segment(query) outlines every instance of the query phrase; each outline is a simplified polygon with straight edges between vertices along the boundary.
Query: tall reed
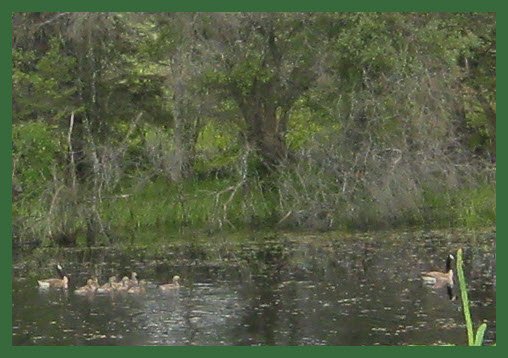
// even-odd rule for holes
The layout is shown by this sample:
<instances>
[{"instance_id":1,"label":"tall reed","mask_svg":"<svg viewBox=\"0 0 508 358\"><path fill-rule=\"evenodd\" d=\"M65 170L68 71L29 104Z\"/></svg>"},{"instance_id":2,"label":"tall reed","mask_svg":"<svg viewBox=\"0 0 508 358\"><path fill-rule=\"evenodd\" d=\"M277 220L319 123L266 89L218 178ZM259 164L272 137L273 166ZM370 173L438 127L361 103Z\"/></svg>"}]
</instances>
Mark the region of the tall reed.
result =
<instances>
[{"instance_id":1,"label":"tall reed","mask_svg":"<svg viewBox=\"0 0 508 358\"><path fill-rule=\"evenodd\" d=\"M467 336L468 346L482 346L487 325L483 323L479 326L475 334L471 315L469 301L467 291L467 286L463 269L463 256L462 249L458 249L457 254L457 261L456 261L458 280L459 284L464 315L466 323Z\"/></svg>"}]
</instances>

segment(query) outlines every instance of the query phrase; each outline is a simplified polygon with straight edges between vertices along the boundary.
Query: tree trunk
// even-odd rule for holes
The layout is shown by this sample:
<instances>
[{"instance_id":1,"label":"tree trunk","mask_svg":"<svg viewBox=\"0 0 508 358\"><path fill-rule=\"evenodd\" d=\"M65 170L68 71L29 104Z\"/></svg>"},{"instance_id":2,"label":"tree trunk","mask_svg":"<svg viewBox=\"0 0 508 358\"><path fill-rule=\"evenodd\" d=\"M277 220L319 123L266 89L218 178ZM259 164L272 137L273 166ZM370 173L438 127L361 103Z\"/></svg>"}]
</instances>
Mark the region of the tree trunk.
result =
<instances>
[{"instance_id":1,"label":"tree trunk","mask_svg":"<svg viewBox=\"0 0 508 358\"><path fill-rule=\"evenodd\" d=\"M89 217L87 218L86 223L86 242L88 247L92 247L96 245L97 231L98 226L99 226L95 219L94 214L95 213L91 213Z\"/></svg>"},{"instance_id":2,"label":"tree trunk","mask_svg":"<svg viewBox=\"0 0 508 358\"><path fill-rule=\"evenodd\" d=\"M247 139L250 145L254 147L262 158L263 164L267 169L272 170L286 158L287 154L287 148L285 140L285 129L287 125L287 116L286 112L278 118L277 113L277 108L273 103L268 104L258 101L254 101L254 103L242 104L242 113L247 126Z\"/></svg>"},{"instance_id":3,"label":"tree trunk","mask_svg":"<svg viewBox=\"0 0 508 358\"><path fill-rule=\"evenodd\" d=\"M73 132L71 137L71 141L72 149L73 153L69 153L69 163L72 155L75 165L76 166L71 166L71 170L75 170L75 175L79 182L82 183L86 181L86 179L90 174L90 167L87 161L86 154L85 145L85 135L83 125L83 113L77 113L74 117Z\"/></svg>"},{"instance_id":4,"label":"tree trunk","mask_svg":"<svg viewBox=\"0 0 508 358\"><path fill-rule=\"evenodd\" d=\"M496 112L487 99L477 88L477 98L482 108L487 119L488 141L489 139L488 147L489 153L492 161L495 162L496 160Z\"/></svg>"},{"instance_id":5,"label":"tree trunk","mask_svg":"<svg viewBox=\"0 0 508 358\"><path fill-rule=\"evenodd\" d=\"M193 165L195 154L195 146L198 138L199 130L199 116L193 116L189 113L190 109L185 107L191 105L188 103L180 103L176 102L173 112L174 118L174 129L173 138L174 148L171 160L171 173L170 171L171 180L178 182L193 175Z\"/></svg>"},{"instance_id":6,"label":"tree trunk","mask_svg":"<svg viewBox=\"0 0 508 358\"><path fill-rule=\"evenodd\" d=\"M174 138L173 136L174 149L172 154L171 169L171 179L176 182L180 181L191 176L193 172L194 149L195 145L193 138L194 136L191 129L183 123L175 125Z\"/></svg>"}]
</instances>

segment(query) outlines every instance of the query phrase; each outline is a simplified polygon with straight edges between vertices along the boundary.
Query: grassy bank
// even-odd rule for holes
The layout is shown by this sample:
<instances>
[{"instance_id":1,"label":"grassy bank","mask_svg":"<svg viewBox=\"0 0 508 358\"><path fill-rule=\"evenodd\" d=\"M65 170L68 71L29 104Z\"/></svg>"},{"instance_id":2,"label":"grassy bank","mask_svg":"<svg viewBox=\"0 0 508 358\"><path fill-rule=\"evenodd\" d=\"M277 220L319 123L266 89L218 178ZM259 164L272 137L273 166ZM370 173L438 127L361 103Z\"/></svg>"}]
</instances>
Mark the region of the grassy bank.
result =
<instances>
[{"instance_id":1,"label":"grassy bank","mask_svg":"<svg viewBox=\"0 0 508 358\"><path fill-rule=\"evenodd\" d=\"M131 244L153 242L162 237L185 235L193 232L208 235L224 232L231 233L249 230L276 230L317 231L339 230L348 231L381 229L406 226L432 228L463 227L473 229L482 227L495 226L496 218L495 188L491 185L484 185L477 188L442 194L426 193L423 205L416 210L401 212L390 221L386 221L385 216L376 217L376 213L367 206L363 206L364 210L357 210L353 216L340 208L315 215L312 222L299 223L291 219L292 214L281 205L279 194L274 190L265 190L260 182L236 188L236 181L226 179L189 181L176 185L161 178L152 181L124 183L117 192L103 197L98 209L99 216L105 231L97 233L96 243L125 242ZM18 242L28 242L38 238L45 245L54 242L57 235L68 235L68 240L83 245L87 245L87 221L84 215L87 211L87 202L74 202L72 196L62 188L54 200L42 200L43 196L17 201L13 205L15 231Z\"/></svg>"}]
</instances>

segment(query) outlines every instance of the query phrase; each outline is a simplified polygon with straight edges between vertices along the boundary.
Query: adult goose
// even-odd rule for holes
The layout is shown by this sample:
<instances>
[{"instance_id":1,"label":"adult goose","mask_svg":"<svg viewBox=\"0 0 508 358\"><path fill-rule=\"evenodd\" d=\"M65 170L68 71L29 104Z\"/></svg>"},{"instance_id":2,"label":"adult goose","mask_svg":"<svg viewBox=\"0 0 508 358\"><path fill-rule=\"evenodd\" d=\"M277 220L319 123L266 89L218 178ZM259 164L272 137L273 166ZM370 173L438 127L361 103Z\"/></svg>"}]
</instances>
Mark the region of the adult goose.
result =
<instances>
[{"instance_id":1,"label":"adult goose","mask_svg":"<svg viewBox=\"0 0 508 358\"><path fill-rule=\"evenodd\" d=\"M422 272L421 275L422 279L425 284L434 286L435 287L443 287L446 285L453 287L453 279L454 275L452 267L452 260L454 260L454 256L452 254L448 254L446 261L446 268L445 272L433 271L426 272Z\"/></svg>"},{"instance_id":2,"label":"adult goose","mask_svg":"<svg viewBox=\"0 0 508 358\"><path fill-rule=\"evenodd\" d=\"M69 280L68 276L64 273L62 266L59 264L57 264L56 267L58 273L60 277L60 279L56 278L45 279L37 281L40 288L62 288L67 289Z\"/></svg>"}]
</instances>

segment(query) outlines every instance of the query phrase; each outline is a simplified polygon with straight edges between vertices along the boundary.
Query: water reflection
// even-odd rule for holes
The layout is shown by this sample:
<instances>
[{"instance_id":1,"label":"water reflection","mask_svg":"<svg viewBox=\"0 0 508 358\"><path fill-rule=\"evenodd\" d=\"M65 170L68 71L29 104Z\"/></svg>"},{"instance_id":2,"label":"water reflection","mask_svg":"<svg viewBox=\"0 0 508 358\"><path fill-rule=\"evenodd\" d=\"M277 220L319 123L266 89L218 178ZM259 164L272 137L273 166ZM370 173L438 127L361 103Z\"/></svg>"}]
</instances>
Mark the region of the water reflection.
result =
<instances>
[{"instance_id":1,"label":"water reflection","mask_svg":"<svg viewBox=\"0 0 508 358\"><path fill-rule=\"evenodd\" d=\"M488 342L495 341L495 241L486 239L474 250L443 235L430 235L423 240L403 233L400 238L374 238L301 241L297 239L266 240L243 243L227 250L195 245L174 246L159 255L103 250L97 255L75 251L67 251L52 259L64 262L72 278L70 290L37 290L34 284L36 275L41 275L41 269L35 270L22 260L15 260L13 287L13 345L49 344L76 345L277 345L325 344L330 345L414 344L465 343L463 319L455 286L433 288L422 285L419 272L438 266L444 256L460 246L465 248L465 261L475 322L486 320L488 327L486 338ZM146 293L135 295L123 293L77 296L72 293L72 288L82 285L90 275L98 275L104 283L109 276L126 274L137 271L140 278L148 281ZM174 274L182 276L182 288L164 293L157 289L157 284L170 281Z\"/></svg>"}]
</instances>

